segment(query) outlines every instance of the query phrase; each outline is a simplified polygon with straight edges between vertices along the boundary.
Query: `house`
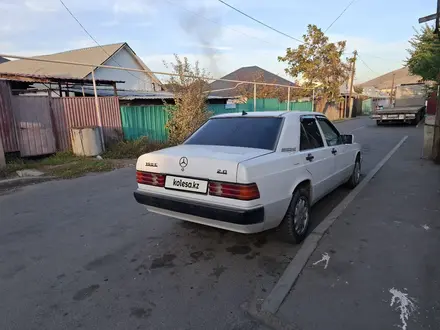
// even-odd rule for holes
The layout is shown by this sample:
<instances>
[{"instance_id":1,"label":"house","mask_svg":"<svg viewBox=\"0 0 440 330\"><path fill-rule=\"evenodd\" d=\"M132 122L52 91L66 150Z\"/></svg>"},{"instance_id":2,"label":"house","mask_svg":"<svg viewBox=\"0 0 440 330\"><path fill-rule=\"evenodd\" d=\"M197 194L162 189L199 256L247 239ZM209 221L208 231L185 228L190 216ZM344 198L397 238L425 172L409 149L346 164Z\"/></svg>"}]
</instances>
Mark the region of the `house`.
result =
<instances>
[{"instance_id":1,"label":"house","mask_svg":"<svg viewBox=\"0 0 440 330\"><path fill-rule=\"evenodd\" d=\"M154 92L162 90L162 84L130 47L126 42L73 50L47 55L34 57L38 59L84 63L130 68L148 71L146 72L136 72L103 68L95 68L95 78L101 80L124 81L117 84L117 89L128 90L138 90ZM81 79L92 79L92 68L84 66L56 63L44 62L40 62L29 60L15 60L0 64L0 73L6 73L25 74L45 76ZM80 89L81 85L76 87Z\"/></svg>"},{"instance_id":2,"label":"house","mask_svg":"<svg viewBox=\"0 0 440 330\"><path fill-rule=\"evenodd\" d=\"M397 86L405 84L416 84L422 82L422 77L415 75L411 75L407 67L404 67L397 70L392 71L373 79L359 85L365 89L366 88L373 87L383 92L390 93L393 83L393 77L394 79L394 86Z\"/></svg>"},{"instance_id":3,"label":"house","mask_svg":"<svg viewBox=\"0 0 440 330\"><path fill-rule=\"evenodd\" d=\"M0 64L3 63L10 61L9 60L5 58L0 56Z\"/></svg>"},{"instance_id":4,"label":"house","mask_svg":"<svg viewBox=\"0 0 440 330\"><path fill-rule=\"evenodd\" d=\"M237 80L242 81L252 81L273 83L283 85L295 86L295 83L281 77L257 66L249 66L240 68L222 77L221 79ZM211 83L210 86L211 91L210 95L234 98L239 98L241 93L240 93L243 89L252 90L253 86L249 84L242 84L238 83L218 80Z\"/></svg>"}]
</instances>

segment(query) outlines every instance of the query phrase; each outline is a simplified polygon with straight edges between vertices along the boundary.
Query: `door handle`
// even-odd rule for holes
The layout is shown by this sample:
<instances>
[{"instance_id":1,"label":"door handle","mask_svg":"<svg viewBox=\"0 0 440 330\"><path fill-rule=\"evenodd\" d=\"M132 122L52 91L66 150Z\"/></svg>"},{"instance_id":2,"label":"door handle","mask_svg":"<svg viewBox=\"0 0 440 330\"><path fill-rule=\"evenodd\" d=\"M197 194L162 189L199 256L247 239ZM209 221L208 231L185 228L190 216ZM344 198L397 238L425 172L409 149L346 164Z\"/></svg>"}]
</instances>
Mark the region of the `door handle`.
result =
<instances>
[{"instance_id":1,"label":"door handle","mask_svg":"<svg viewBox=\"0 0 440 330\"><path fill-rule=\"evenodd\" d=\"M311 161L309 162L313 161L314 157L313 155L309 153L306 158L306 160Z\"/></svg>"},{"instance_id":2,"label":"door handle","mask_svg":"<svg viewBox=\"0 0 440 330\"><path fill-rule=\"evenodd\" d=\"M337 151L334 147L331 152L332 152L333 155L336 155L337 153Z\"/></svg>"}]
</instances>

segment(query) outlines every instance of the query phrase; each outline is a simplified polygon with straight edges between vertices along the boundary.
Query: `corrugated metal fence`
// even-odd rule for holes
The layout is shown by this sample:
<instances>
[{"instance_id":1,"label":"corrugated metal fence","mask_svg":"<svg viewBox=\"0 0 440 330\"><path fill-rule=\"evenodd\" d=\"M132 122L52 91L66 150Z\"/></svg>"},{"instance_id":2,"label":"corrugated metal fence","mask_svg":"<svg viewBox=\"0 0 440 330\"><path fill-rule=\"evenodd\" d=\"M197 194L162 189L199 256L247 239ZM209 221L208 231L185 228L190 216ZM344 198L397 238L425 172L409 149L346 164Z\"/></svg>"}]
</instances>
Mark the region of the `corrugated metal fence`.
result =
<instances>
[{"instance_id":1,"label":"corrugated metal fence","mask_svg":"<svg viewBox=\"0 0 440 330\"><path fill-rule=\"evenodd\" d=\"M14 119L12 107L12 98L9 83L5 81L0 81L0 138L2 139L4 151L7 152L15 152L19 151L19 146L17 134L18 134Z\"/></svg>"},{"instance_id":2,"label":"corrugated metal fence","mask_svg":"<svg viewBox=\"0 0 440 330\"><path fill-rule=\"evenodd\" d=\"M11 96L9 84L0 80L0 133L6 153L20 151L23 156L37 155L54 152L49 142L56 140L56 151L66 151L71 149L71 128L78 127L97 126L98 124L94 97L73 97L51 98L47 96ZM100 97L99 102L105 142L107 143L114 139L119 139L123 137L119 101L118 97Z\"/></svg>"},{"instance_id":3,"label":"corrugated metal fence","mask_svg":"<svg viewBox=\"0 0 440 330\"><path fill-rule=\"evenodd\" d=\"M12 96L12 104L14 112L14 117L16 125L19 130L19 143L20 155L24 157L56 153L56 147L55 138L48 97L28 96Z\"/></svg>"},{"instance_id":4,"label":"corrugated metal fence","mask_svg":"<svg viewBox=\"0 0 440 330\"><path fill-rule=\"evenodd\" d=\"M152 140L157 141L167 141L167 132L165 128L167 120L167 113L165 110L165 106L121 106L121 111L122 127L125 139L130 140L136 139L142 136L146 136Z\"/></svg>"},{"instance_id":5,"label":"corrugated metal fence","mask_svg":"<svg viewBox=\"0 0 440 330\"><path fill-rule=\"evenodd\" d=\"M125 139L132 140L145 136L155 141L165 142L167 139L167 131L165 127L167 120L167 113L164 106L121 106L121 112L122 126ZM227 113L233 113L245 111L248 112L253 112L253 100L249 100L246 104L227 105L221 104L214 104L208 105L208 109L215 115ZM257 99L257 111L282 111L287 109L287 102L280 103L277 99ZM290 102L290 110L295 111L312 111L312 102Z\"/></svg>"},{"instance_id":6,"label":"corrugated metal fence","mask_svg":"<svg viewBox=\"0 0 440 330\"><path fill-rule=\"evenodd\" d=\"M65 151L71 149L71 134L70 129L76 127L98 126L94 97L64 97L62 98L51 98L51 107L53 115L54 127L54 132L56 136L57 146L57 151ZM100 97L99 100L105 143L122 136L120 111L119 108L119 102L117 97Z\"/></svg>"}]
</instances>

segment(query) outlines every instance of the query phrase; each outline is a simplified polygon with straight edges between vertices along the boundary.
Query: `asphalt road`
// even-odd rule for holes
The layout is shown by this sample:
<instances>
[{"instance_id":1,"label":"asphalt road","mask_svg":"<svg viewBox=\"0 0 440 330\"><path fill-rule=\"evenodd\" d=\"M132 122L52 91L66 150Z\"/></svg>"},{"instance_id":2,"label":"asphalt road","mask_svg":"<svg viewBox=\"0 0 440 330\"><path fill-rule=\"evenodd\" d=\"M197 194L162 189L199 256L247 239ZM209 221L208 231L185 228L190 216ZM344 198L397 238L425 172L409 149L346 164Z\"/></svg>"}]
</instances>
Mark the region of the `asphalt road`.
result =
<instances>
[{"instance_id":1,"label":"asphalt road","mask_svg":"<svg viewBox=\"0 0 440 330\"><path fill-rule=\"evenodd\" d=\"M73 180L49 182L27 187L0 197L0 329L255 329L259 324L245 315L240 306L245 301L265 298L299 248L282 242L274 232L246 236L184 222L149 213L134 201L131 193L136 187L134 169L122 169L113 172L88 176ZM364 156L363 173L367 172L385 156L404 135L416 134L419 129L412 127L378 127L367 117L336 124L342 132L355 134L355 140L361 143ZM316 205L312 211L313 226L317 225L348 192L345 188L340 188Z\"/></svg>"}]
</instances>

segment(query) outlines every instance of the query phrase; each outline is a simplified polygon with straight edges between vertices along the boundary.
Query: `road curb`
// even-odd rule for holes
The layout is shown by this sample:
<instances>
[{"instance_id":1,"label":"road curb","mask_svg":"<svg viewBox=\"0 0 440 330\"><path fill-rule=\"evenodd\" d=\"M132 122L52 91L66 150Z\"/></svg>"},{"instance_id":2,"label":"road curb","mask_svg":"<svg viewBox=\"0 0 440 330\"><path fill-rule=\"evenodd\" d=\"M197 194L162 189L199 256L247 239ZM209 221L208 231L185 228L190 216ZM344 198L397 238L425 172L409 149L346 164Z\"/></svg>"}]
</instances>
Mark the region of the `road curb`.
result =
<instances>
[{"instance_id":1,"label":"road curb","mask_svg":"<svg viewBox=\"0 0 440 330\"><path fill-rule=\"evenodd\" d=\"M278 310L289 292L295 283L308 260L318 245L320 240L329 228L353 200L365 187L369 182L406 140L409 136L405 136L397 144L367 175L359 184L356 188L349 193L332 211L310 234L303 243L298 252L290 263L281 277L263 303L261 307L261 312L275 314Z\"/></svg>"},{"instance_id":2,"label":"road curb","mask_svg":"<svg viewBox=\"0 0 440 330\"><path fill-rule=\"evenodd\" d=\"M285 322L272 313L266 312L261 311L258 307L255 301L251 301L250 303L246 302L239 306L251 317L272 329L279 330L301 330L299 327L293 324L289 324Z\"/></svg>"},{"instance_id":3,"label":"road curb","mask_svg":"<svg viewBox=\"0 0 440 330\"><path fill-rule=\"evenodd\" d=\"M354 120L362 118L363 117L352 117L354 118L350 118L338 119L331 122L333 123L338 123L347 121Z\"/></svg>"},{"instance_id":4,"label":"road curb","mask_svg":"<svg viewBox=\"0 0 440 330\"><path fill-rule=\"evenodd\" d=\"M24 177L14 178L10 179L0 180L0 189L11 189L19 186L37 183L53 180L56 177L50 176L42 176L38 177Z\"/></svg>"}]
</instances>

